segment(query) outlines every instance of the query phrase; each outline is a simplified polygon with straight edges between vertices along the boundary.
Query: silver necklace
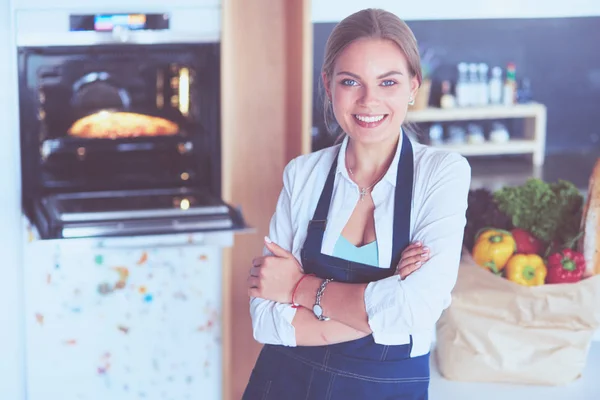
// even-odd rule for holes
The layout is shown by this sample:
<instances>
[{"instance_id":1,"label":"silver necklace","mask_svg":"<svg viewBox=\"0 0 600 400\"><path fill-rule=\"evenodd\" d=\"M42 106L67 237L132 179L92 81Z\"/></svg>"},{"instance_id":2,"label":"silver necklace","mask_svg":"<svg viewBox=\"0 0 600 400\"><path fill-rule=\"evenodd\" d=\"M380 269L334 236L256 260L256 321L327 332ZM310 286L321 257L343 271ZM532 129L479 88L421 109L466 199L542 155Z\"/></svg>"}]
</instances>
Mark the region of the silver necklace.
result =
<instances>
[{"instance_id":1,"label":"silver necklace","mask_svg":"<svg viewBox=\"0 0 600 400\"><path fill-rule=\"evenodd\" d=\"M375 186L383 177L387 171L383 171L385 172L376 180L369 186L364 188L360 188L360 185L359 187L360 193L359 191L360 196L360 200L363 201L365 196L368 194L368 190L369 190ZM348 167L348 171L349 171L353 178L355 178L355 176L351 168Z\"/></svg>"}]
</instances>

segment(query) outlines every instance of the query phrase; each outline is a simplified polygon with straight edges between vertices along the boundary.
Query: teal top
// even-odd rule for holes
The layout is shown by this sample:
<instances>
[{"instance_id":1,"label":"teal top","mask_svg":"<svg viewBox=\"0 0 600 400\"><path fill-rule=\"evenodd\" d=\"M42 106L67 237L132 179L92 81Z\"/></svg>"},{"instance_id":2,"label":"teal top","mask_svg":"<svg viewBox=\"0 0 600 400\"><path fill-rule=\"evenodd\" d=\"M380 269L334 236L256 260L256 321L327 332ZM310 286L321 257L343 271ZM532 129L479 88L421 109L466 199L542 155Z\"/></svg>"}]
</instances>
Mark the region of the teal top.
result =
<instances>
[{"instance_id":1,"label":"teal top","mask_svg":"<svg viewBox=\"0 0 600 400\"><path fill-rule=\"evenodd\" d=\"M378 267L378 252L377 241L358 247L349 242L344 236L340 235L340 236L335 245L332 256L350 261Z\"/></svg>"}]
</instances>

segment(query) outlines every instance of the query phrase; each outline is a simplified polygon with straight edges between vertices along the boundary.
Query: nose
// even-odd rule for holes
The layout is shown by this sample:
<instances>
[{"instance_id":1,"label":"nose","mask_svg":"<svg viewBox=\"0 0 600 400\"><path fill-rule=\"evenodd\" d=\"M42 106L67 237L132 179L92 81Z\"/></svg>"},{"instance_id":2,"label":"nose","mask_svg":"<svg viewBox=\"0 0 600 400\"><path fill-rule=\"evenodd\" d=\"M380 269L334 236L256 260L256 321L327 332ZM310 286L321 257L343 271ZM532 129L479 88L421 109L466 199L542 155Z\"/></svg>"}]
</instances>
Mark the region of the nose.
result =
<instances>
[{"instance_id":1,"label":"nose","mask_svg":"<svg viewBox=\"0 0 600 400\"><path fill-rule=\"evenodd\" d=\"M366 107L371 107L379 104L379 99L376 91L374 88L368 87L365 85L362 89L361 98L360 96L359 103L360 105Z\"/></svg>"}]
</instances>

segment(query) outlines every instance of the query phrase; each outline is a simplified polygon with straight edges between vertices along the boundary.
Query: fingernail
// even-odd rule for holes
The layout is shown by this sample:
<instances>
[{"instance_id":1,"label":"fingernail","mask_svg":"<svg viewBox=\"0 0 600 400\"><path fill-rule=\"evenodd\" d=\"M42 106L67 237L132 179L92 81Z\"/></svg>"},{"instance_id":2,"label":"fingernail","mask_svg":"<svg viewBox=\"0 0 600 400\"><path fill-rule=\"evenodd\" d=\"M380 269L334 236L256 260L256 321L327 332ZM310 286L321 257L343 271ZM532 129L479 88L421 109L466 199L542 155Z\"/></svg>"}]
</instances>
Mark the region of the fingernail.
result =
<instances>
[{"instance_id":1,"label":"fingernail","mask_svg":"<svg viewBox=\"0 0 600 400\"><path fill-rule=\"evenodd\" d=\"M417 267L421 266L422 263L419 261L420 262L416 262L415 264Z\"/></svg>"},{"instance_id":2,"label":"fingernail","mask_svg":"<svg viewBox=\"0 0 600 400\"><path fill-rule=\"evenodd\" d=\"M267 236L264 237L265 242L271 244L272 242L272 240Z\"/></svg>"},{"instance_id":3,"label":"fingernail","mask_svg":"<svg viewBox=\"0 0 600 400\"><path fill-rule=\"evenodd\" d=\"M423 251L428 252L429 252L429 248L427 247L423 247Z\"/></svg>"},{"instance_id":4,"label":"fingernail","mask_svg":"<svg viewBox=\"0 0 600 400\"><path fill-rule=\"evenodd\" d=\"M418 241L414 243L416 244L414 245L421 246L422 244L422 242Z\"/></svg>"},{"instance_id":5,"label":"fingernail","mask_svg":"<svg viewBox=\"0 0 600 400\"><path fill-rule=\"evenodd\" d=\"M428 256L427 252L421 254L422 258L427 258L429 255Z\"/></svg>"}]
</instances>

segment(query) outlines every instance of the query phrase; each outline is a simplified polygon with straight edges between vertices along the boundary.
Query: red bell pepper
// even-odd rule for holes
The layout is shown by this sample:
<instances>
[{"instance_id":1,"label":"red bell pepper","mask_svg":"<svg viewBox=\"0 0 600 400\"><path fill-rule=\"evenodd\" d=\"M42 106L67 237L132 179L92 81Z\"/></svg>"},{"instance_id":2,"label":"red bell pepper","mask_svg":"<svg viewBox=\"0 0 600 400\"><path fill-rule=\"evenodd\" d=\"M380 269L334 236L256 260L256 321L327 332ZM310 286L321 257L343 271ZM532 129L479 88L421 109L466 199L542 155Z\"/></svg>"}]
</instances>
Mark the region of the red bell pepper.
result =
<instances>
[{"instance_id":1,"label":"red bell pepper","mask_svg":"<svg viewBox=\"0 0 600 400\"><path fill-rule=\"evenodd\" d=\"M564 250L554 253L548 257L546 283L552 284L557 283L574 283L579 281L582 279L585 268L585 257L580 253L570 249L564 249Z\"/></svg>"},{"instance_id":2,"label":"red bell pepper","mask_svg":"<svg viewBox=\"0 0 600 400\"><path fill-rule=\"evenodd\" d=\"M542 247L542 242L537 238L527 231L519 228L513 228L511 232L516 243L517 248L516 252L520 254L536 254L541 255Z\"/></svg>"}]
</instances>

